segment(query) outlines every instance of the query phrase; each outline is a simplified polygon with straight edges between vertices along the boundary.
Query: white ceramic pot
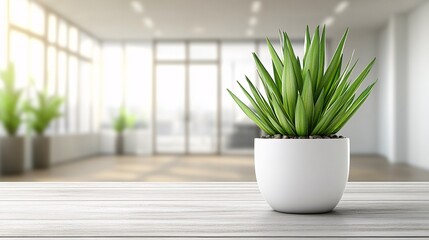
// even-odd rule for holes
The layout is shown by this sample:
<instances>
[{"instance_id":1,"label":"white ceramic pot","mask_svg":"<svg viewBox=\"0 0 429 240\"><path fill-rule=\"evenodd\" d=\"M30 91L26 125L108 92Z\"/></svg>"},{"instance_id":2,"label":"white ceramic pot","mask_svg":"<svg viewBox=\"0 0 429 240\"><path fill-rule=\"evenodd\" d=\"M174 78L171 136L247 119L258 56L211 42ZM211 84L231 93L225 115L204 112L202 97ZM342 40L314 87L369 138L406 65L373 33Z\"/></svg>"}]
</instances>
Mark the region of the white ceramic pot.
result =
<instances>
[{"instance_id":1,"label":"white ceramic pot","mask_svg":"<svg viewBox=\"0 0 429 240\"><path fill-rule=\"evenodd\" d=\"M290 213L319 213L331 211L339 202L343 194L348 179L349 171L349 138L335 139L269 139L255 138L255 169L258 185L261 193L270 206L276 211Z\"/></svg>"}]
</instances>

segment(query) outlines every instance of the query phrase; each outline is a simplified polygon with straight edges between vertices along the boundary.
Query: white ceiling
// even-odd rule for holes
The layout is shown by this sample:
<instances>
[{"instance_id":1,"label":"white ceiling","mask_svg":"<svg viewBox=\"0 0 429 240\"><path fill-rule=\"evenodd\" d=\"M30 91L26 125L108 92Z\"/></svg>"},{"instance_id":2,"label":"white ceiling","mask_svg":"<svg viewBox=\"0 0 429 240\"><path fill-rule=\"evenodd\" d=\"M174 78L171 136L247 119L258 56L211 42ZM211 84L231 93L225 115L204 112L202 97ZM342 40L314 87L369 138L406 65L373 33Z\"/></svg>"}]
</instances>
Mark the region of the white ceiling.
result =
<instances>
[{"instance_id":1,"label":"white ceiling","mask_svg":"<svg viewBox=\"0 0 429 240\"><path fill-rule=\"evenodd\" d=\"M99 38L105 40L133 40L157 38L193 39L198 38L232 39L276 37L279 29L287 31L293 38L302 37L306 25L313 26L321 24L331 15L335 20L328 30L332 33L340 33L347 27L354 31L367 30L374 30L383 25L392 14L406 12L416 7L422 0L349 0L349 6L341 13L335 13L335 9L342 0L259 0L261 4L260 12L252 13L251 8L253 0L138 0L143 7L143 13L136 13L131 7L130 0L38 0L38 1ZM254 35L249 37L246 33L250 27L249 21L250 16L254 16L259 20L253 28ZM152 28L146 26L143 21L146 16L154 22Z\"/></svg>"}]
</instances>

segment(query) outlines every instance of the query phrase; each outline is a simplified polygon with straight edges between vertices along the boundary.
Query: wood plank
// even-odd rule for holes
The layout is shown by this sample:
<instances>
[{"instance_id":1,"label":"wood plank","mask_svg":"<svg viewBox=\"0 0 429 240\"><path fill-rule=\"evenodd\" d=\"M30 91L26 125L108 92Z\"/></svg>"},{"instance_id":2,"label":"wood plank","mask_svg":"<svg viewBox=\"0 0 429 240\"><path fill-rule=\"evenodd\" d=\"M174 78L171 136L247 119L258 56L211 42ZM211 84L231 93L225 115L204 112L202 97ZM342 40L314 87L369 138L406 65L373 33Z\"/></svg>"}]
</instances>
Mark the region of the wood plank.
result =
<instances>
[{"instance_id":1,"label":"wood plank","mask_svg":"<svg viewBox=\"0 0 429 240\"><path fill-rule=\"evenodd\" d=\"M150 188L154 187L159 188L170 188L174 187L183 188L208 187L236 188L239 187L241 188L246 187L254 188L256 186L256 182L185 182L181 183L171 182L0 182L0 188L50 188L50 187L57 188L105 188ZM429 182L348 182L347 187L350 188L367 188L392 187L398 187L429 188Z\"/></svg>"},{"instance_id":2,"label":"wood plank","mask_svg":"<svg viewBox=\"0 0 429 240\"><path fill-rule=\"evenodd\" d=\"M256 183L242 183L238 184L212 183L201 184L201 183L176 184L138 183L124 184L124 188L119 185L111 187L106 183L98 184L88 184L92 187L86 187L85 183L72 184L64 183L62 185L54 184L50 184L47 188L45 184L33 183L25 183L23 184L11 184L15 187L0 187L0 201L5 201L13 200L17 201L62 200L110 201L115 200L119 201L134 200L147 201L190 200L209 201L213 200L236 201L264 201L257 187ZM409 185L397 184L363 183L356 184L352 183L347 186L342 201L363 201L367 200L376 201L425 201L429 200L429 184L420 184L415 187Z\"/></svg>"},{"instance_id":3,"label":"wood plank","mask_svg":"<svg viewBox=\"0 0 429 240\"><path fill-rule=\"evenodd\" d=\"M251 240L274 239L270 237L261 236L257 238L241 237L218 237L202 238L196 237L198 238L192 237L174 237L174 239L183 240L205 240L209 239L230 240L244 239ZM72 239L87 240L129 240L134 238L124 237L110 237L94 238L80 237L72 238L68 237L66 238L55 238L55 240L68 240ZM340 238L334 237L328 239L337 240L390 240L393 238L374 238L370 237L368 238L360 237L346 238L342 237ZM327 239L325 238L320 238L316 237L316 238L311 237L307 238L297 237L282 237L282 239L294 240L300 240L304 239L309 240L316 240ZM171 237L166 238L162 237L138 237L138 239L151 240L171 240ZM3 240L28 240L28 238L21 238L0 238ZM34 237L31 239L46 240L52 240L52 238L40 237ZM414 240L417 238L402 238L401 236L400 240ZM279 238L273 238L278 240Z\"/></svg>"},{"instance_id":4,"label":"wood plank","mask_svg":"<svg viewBox=\"0 0 429 240\"><path fill-rule=\"evenodd\" d=\"M166 201L162 202L116 201L109 202L79 201L58 202L54 201L18 202L12 202L2 201L0 205L0 235L6 237L18 236L73 237L84 236L88 237L103 236L123 237L127 236L192 237L226 237L240 236L257 237L306 236L311 237L320 236L327 237L331 236L344 237L362 236L381 237L397 236L410 237L429 237L429 202L399 202L343 201L332 213L314 215L284 214L272 211L264 202L230 202L226 204L222 201Z\"/></svg>"},{"instance_id":5,"label":"wood plank","mask_svg":"<svg viewBox=\"0 0 429 240\"><path fill-rule=\"evenodd\" d=\"M379 239L384 237L429 238L429 183L348 183L343 199L332 213L313 215L284 214L272 211L262 198L255 182L248 183L0 183L0 237L22 237L26 238L45 237L51 238L66 237L66 239L91 237L123 240L127 237L150 239L156 237L194 239L209 237L223 239L284 237L290 239L306 237L341 238L341 239L366 237Z\"/></svg>"}]
</instances>

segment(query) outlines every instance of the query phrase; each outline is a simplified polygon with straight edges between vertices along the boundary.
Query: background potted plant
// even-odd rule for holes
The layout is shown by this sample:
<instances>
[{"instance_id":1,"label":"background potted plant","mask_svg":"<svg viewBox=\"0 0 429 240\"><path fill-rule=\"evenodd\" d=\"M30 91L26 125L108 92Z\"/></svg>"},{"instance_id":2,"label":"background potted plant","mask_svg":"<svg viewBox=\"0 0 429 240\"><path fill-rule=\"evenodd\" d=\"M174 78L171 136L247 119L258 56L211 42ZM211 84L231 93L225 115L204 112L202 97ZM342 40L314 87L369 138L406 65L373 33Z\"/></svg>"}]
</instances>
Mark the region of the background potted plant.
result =
<instances>
[{"instance_id":1,"label":"background potted plant","mask_svg":"<svg viewBox=\"0 0 429 240\"><path fill-rule=\"evenodd\" d=\"M1 172L4 174L18 174L24 172L24 137L16 135L22 122L23 105L21 99L22 91L15 88L15 69L13 64L9 64L6 70L1 72L0 74L2 85L0 89L0 120L8 136L1 138Z\"/></svg>"},{"instance_id":2,"label":"background potted plant","mask_svg":"<svg viewBox=\"0 0 429 240\"><path fill-rule=\"evenodd\" d=\"M50 123L61 115L60 108L64 101L61 97L54 95L49 96L46 92L42 91L37 93L37 102L27 102L25 107L30 116L29 121L31 128L37 135L33 138L33 166L36 168L48 168L51 163L51 138L45 135L45 130L49 127Z\"/></svg>"},{"instance_id":3,"label":"background potted plant","mask_svg":"<svg viewBox=\"0 0 429 240\"><path fill-rule=\"evenodd\" d=\"M123 107L120 108L118 115L114 118L113 122L113 126L116 133L115 146L115 150L117 155L121 155L124 154L125 142L124 136L124 132L126 129L134 127L136 120L135 116L127 112L127 110Z\"/></svg>"},{"instance_id":4,"label":"background potted plant","mask_svg":"<svg viewBox=\"0 0 429 240\"><path fill-rule=\"evenodd\" d=\"M255 53L253 55L265 93L261 93L247 77L250 93L239 83L238 83L253 107L248 106L229 90L228 91L243 112L268 135L255 139L255 170L259 188L266 201L275 211L294 213L316 213L330 211L337 205L342 196L348 178L349 168L349 139L341 137L335 135L346 123L366 100L374 86L375 82L371 84L358 95L357 91L371 69L375 60L371 61L354 81L349 78L357 63L351 64L352 56L342 71L343 48L348 34L348 29L344 34L337 47L330 62L325 69L325 54L326 44L325 27L320 35L319 26L311 38L307 27L305 38L305 54L302 62L296 57L289 38L285 31L282 35L283 51L279 57L268 38L267 42L272 61L273 71L270 75Z\"/></svg>"}]
</instances>

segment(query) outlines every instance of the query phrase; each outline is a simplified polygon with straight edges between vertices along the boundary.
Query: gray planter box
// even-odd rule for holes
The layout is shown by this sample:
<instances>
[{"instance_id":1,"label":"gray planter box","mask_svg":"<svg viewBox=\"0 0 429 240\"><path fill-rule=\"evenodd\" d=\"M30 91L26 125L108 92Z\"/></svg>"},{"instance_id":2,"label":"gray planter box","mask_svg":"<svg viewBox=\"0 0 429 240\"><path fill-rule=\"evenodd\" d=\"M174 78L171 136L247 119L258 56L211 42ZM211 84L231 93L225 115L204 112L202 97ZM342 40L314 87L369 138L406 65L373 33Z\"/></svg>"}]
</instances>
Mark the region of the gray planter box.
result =
<instances>
[{"instance_id":1,"label":"gray planter box","mask_svg":"<svg viewBox=\"0 0 429 240\"><path fill-rule=\"evenodd\" d=\"M24 149L25 141L24 137L16 136L10 136L8 137L1 138L1 149L0 153L1 157L1 174L7 175L20 174L24 172L24 154L25 156Z\"/></svg>"},{"instance_id":2,"label":"gray planter box","mask_svg":"<svg viewBox=\"0 0 429 240\"><path fill-rule=\"evenodd\" d=\"M59 135L37 136L33 138L32 142L33 156L33 166L37 169L45 169L53 166L57 164L81 159L99 154L99 146L98 144L99 138L98 134L68 134L66 135Z\"/></svg>"},{"instance_id":3,"label":"gray planter box","mask_svg":"<svg viewBox=\"0 0 429 240\"><path fill-rule=\"evenodd\" d=\"M50 167L52 161L51 156L51 138L46 136L36 136L33 140L33 167L36 169L45 169Z\"/></svg>"}]
</instances>

